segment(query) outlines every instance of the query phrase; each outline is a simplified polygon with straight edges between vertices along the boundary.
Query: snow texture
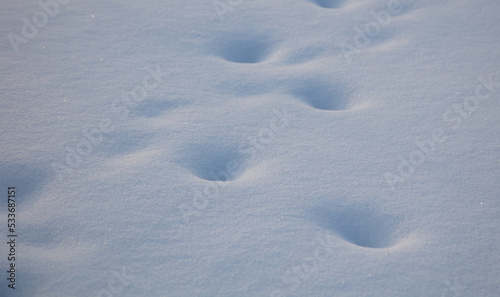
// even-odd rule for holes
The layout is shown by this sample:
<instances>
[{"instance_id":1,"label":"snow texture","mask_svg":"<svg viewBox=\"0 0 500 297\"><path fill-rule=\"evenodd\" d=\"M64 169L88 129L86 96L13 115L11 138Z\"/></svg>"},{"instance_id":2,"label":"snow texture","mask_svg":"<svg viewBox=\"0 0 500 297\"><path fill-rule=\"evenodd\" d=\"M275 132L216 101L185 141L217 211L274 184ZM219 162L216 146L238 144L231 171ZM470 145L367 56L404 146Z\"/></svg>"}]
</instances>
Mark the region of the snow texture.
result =
<instances>
[{"instance_id":1,"label":"snow texture","mask_svg":"<svg viewBox=\"0 0 500 297\"><path fill-rule=\"evenodd\" d=\"M0 11L0 91L1 97L0 192L0 237L7 243L7 187L16 186L16 290L7 287L9 245L0 245L0 296L74 297L131 296L446 296L500 296L500 55L500 2L493 0L254 0L149 0L143 1L121 0L6 0Z\"/></svg>"}]
</instances>

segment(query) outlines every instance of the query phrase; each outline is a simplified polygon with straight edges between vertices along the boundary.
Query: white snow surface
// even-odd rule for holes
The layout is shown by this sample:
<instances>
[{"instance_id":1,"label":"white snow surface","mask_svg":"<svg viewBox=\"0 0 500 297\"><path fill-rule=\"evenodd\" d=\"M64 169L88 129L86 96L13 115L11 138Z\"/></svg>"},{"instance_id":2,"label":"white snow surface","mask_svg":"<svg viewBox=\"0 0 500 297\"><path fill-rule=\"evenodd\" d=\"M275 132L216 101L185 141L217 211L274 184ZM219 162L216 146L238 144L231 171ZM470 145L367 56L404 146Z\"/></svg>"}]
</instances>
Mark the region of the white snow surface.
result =
<instances>
[{"instance_id":1,"label":"white snow surface","mask_svg":"<svg viewBox=\"0 0 500 297\"><path fill-rule=\"evenodd\" d=\"M0 296L76 297L132 296L500 296L500 115L500 3L496 0L272 0L144 0L6 1L0 10L0 90L2 115L0 119L0 237L7 243L7 187L16 186L16 290L7 287L9 245L0 244Z\"/></svg>"}]
</instances>

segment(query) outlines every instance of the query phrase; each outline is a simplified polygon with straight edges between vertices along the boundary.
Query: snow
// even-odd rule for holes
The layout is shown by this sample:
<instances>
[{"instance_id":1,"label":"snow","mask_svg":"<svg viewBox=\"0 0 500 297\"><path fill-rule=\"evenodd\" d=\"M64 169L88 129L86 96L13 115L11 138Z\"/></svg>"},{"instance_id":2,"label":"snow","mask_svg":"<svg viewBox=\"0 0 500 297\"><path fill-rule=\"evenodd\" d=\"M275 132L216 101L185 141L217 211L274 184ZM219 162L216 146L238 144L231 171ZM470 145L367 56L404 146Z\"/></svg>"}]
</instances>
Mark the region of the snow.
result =
<instances>
[{"instance_id":1,"label":"snow","mask_svg":"<svg viewBox=\"0 0 500 297\"><path fill-rule=\"evenodd\" d=\"M497 296L500 292L499 224L500 165L500 77L499 68L500 5L497 1L335 0L252 1L246 0L169 1L61 0L8 1L0 12L0 84L1 104L0 187L4 196L0 212L2 242L7 242L7 187L16 186L16 290L8 288L8 244L0 246L1 296Z\"/></svg>"}]
</instances>

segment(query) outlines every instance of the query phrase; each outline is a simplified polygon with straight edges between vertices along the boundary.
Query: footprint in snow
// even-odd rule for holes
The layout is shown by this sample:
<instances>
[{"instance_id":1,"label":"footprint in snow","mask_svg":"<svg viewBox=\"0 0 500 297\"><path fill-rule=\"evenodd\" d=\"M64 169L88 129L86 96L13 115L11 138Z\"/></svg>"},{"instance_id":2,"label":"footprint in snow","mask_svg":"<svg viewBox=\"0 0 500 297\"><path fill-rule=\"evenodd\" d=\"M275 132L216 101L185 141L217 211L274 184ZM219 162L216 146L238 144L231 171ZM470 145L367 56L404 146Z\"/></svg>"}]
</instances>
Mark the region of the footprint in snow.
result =
<instances>
[{"instance_id":1,"label":"footprint in snow","mask_svg":"<svg viewBox=\"0 0 500 297\"><path fill-rule=\"evenodd\" d=\"M227 61L235 63L259 63L265 61L270 55L273 49L273 43L269 37L261 35L241 34L235 34L231 37L226 37L218 41L214 46L216 55Z\"/></svg>"},{"instance_id":2,"label":"footprint in snow","mask_svg":"<svg viewBox=\"0 0 500 297\"><path fill-rule=\"evenodd\" d=\"M225 182L238 179L246 169L246 157L240 153L237 146L225 145L227 146L222 146L215 144L207 143L205 144L197 145L187 149L184 153L184 157L181 161L196 177L210 181L220 181Z\"/></svg>"},{"instance_id":3,"label":"footprint in snow","mask_svg":"<svg viewBox=\"0 0 500 297\"><path fill-rule=\"evenodd\" d=\"M316 79L305 79L307 80L296 81L292 81L290 94L297 98L307 105L316 109L332 111L344 110L349 107L349 103L347 99L347 90L343 85L328 81Z\"/></svg>"},{"instance_id":4,"label":"footprint in snow","mask_svg":"<svg viewBox=\"0 0 500 297\"><path fill-rule=\"evenodd\" d=\"M342 7L345 1L346 0L307 0L323 8L338 8Z\"/></svg>"},{"instance_id":5,"label":"footprint in snow","mask_svg":"<svg viewBox=\"0 0 500 297\"><path fill-rule=\"evenodd\" d=\"M17 163L5 164L3 162L0 166L0 184L1 188L7 190L8 187L16 187L16 197L22 198L22 201L27 201L28 197L32 197L41 191L44 185L50 177L50 175L47 171L47 168L50 168L50 165L27 164Z\"/></svg>"},{"instance_id":6,"label":"footprint in snow","mask_svg":"<svg viewBox=\"0 0 500 297\"><path fill-rule=\"evenodd\" d=\"M404 219L398 216L384 213L367 207L343 206L342 207L329 205L318 207L312 211L313 221L320 226L329 230L338 236L351 243L361 247L374 248L388 248L397 245L405 235L404 230Z\"/></svg>"}]
</instances>

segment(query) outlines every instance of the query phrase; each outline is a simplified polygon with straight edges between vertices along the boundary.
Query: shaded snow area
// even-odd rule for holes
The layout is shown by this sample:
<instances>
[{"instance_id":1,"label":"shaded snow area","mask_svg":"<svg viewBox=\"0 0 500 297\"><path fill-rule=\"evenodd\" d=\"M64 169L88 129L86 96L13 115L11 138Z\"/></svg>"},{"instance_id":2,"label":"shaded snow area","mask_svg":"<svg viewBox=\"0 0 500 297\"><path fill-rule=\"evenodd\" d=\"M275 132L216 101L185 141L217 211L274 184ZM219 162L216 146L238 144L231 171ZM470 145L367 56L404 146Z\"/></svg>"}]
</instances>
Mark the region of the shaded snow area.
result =
<instances>
[{"instance_id":1,"label":"shaded snow area","mask_svg":"<svg viewBox=\"0 0 500 297\"><path fill-rule=\"evenodd\" d=\"M500 3L496 0L166 0L5 0L0 11L0 136L0 296L44 297L283 296L340 297L379 296L500 297Z\"/></svg>"}]
</instances>

